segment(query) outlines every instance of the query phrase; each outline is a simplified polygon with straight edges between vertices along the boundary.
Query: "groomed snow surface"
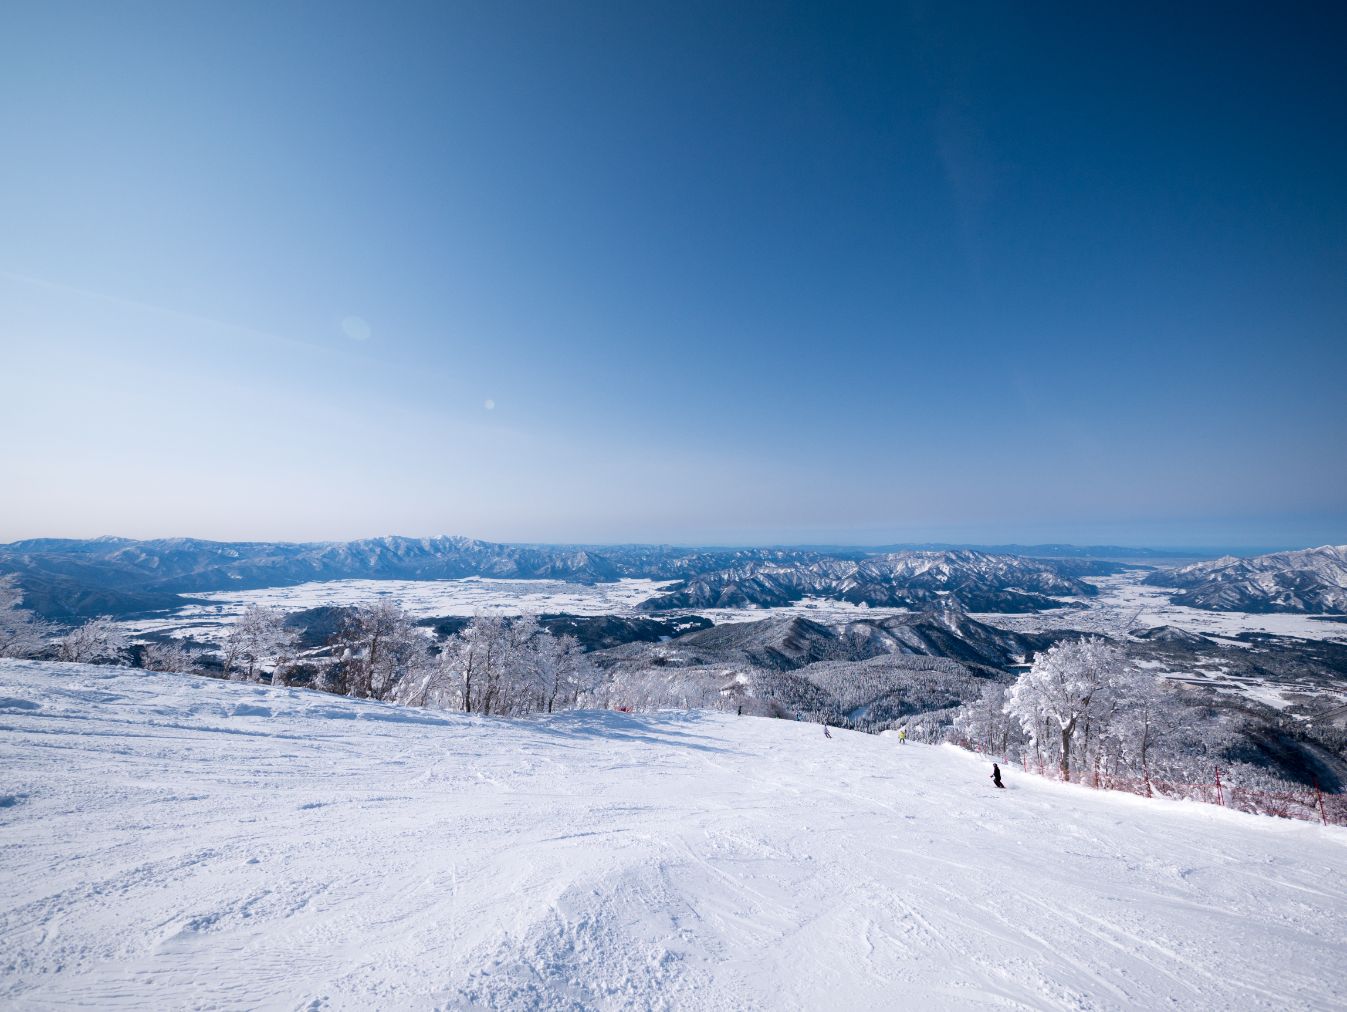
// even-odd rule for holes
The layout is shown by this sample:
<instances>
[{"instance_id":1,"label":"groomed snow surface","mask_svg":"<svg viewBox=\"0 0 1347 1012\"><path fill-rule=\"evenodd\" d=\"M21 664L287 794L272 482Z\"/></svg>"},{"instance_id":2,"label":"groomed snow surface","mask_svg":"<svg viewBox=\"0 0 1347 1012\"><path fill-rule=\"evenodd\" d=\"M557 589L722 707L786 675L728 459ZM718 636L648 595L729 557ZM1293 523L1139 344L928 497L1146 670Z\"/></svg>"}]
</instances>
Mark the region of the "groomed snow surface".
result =
<instances>
[{"instance_id":1,"label":"groomed snow surface","mask_svg":"<svg viewBox=\"0 0 1347 1012\"><path fill-rule=\"evenodd\" d=\"M572 713L531 721L501 721L417 711L311 693L120 669L0 661L0 1003L26 1007L505 1008L1342 1008L1347 1000L1347 831L1089 790L1006 772L1007 791L993 790L984 761L949 747L927 747L812 725L717 714Z\"/></svg>"}]
</instances>

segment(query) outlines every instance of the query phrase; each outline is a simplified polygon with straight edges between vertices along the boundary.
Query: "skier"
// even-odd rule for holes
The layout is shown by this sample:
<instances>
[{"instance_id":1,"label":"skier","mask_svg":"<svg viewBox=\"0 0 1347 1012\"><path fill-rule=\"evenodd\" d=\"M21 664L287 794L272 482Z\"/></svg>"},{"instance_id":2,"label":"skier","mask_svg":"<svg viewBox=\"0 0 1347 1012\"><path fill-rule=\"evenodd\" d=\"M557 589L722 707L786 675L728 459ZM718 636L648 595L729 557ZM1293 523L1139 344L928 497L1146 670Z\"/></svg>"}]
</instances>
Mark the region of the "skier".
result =
<instances>
[{"instance_id":1,"label":"skier","mask_svg":"<svg viewBox=\"0 0 1347 1012\"><path fill-rule=\"evenodd\" d=\"M825 737L831 739L831 734L829 729L826 723L823 727Z\"/></svg>"},{"instance_id":2,"label":"skier","mask_svg":"<svg viewBox=\"0 0 1347 1012\"><path fill-rule=\"evenodd\" d=\"M1004 789L1004 785L1001 780L1001 772L997 763L993 763L993 773L990 775L995 787Z\"/></svg>"},{"instance_id":3,"label":"skier","mask_svg":"<svg viewBox=\"0 0 1347 1012\"><path fill-rule=\"evenodd\" d=\"M905 744L907 739L907 732L905 728L899 729L898 738L900 744Z\"/></svg>"}]
</instances>

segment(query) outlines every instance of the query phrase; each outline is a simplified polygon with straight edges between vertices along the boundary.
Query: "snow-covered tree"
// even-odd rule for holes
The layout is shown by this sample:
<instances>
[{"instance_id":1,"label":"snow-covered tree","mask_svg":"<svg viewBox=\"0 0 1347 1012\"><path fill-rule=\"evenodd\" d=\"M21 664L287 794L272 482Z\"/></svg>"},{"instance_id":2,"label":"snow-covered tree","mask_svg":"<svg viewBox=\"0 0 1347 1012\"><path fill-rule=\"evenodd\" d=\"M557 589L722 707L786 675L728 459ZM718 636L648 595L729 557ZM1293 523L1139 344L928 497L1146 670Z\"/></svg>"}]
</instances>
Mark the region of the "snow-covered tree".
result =
<instances>
[{"instance_id":1,"label":"snow-covered tree","mask_svg":"<svg viewBox=\"0 0 1347 1012\"><path fill-rule=\"evenodd\" d=\"M273 664L271 683L274 687L287 687L290 683L290 677L301 652L301 643L298 631L283 625L281 632L273 642L272 660Z\"/></svg>"},{"instance_id":2,"label":"snow-covered tree","mask_svg":"<svg viewBox=\"0 0 1347 1012\"><path fill-rule=\"evenodd\" d=\"M1126 668L1123 652L1101 639L1091 637L1077 641L1060 643L1037 656L1030 670L1021 676L1006 695L1005 712L1018 720L1024 731L1037 745L1060 749L1059 762L1063 779L1069 779L1073 747L1078 731L1088 734L1092 722L1106 713L1113 703L1110 694L1119 685Z\"/></svg>"},{"instance_id":3,"label":"snow-covered tree","mask_svg":"<svg viewBox=\"0 0 1347 1012\"><path fill-rule=\"evenodd\" d=\"M9 574L0 578L0 657L30 657L39 653L44 647L51 632L50 626L39 618L30 610L22 608L23 594L19 587L17 574Z\"/></svg>"},{"instance_id":4,"label":"snow-covered tree","mask_svg":"<svg viewBox=\"0 0 1347 1012\"><path fill-rule=\"evenodd\" d=\"M993 682L987 684L978 699L960 707L954 718L953 737L999 755L1009 756L1022 741L1021 729L1017 720L1006 713L1007 686Z\"/></svg>"},{"instance_id":5,"label":"snow-covered tree","mask_svg":"<svg viewBox=\"0 0 1347 1012\"><path fill-rule=\"evenodd\" d=\"M577 637L569 635L556 636L545 632L539 639L536 648L536 669L545 702L545 711L550 713L560 706L574 705L580 694L590 686L592 672Z\"/></svg>"},{"instance_id":6,"label":"snow-covered tree","mask_svg":"<svg viewBox=\"0 0 1347 1012\"><path fill-rule=\"evenodd\" d=\"M502 668L509 648L504 620L500 616L479 615L455 637L458 642L446 647L450 654L451 670L456 674L462 707L465 712L491 712L490 708L498 694Z\"/></svg>"},{"instance_id":7,"label":"snow-covered tree","mask_svg":"<svg viewBox=\"0 0 1347 1012\"><path fill-rule=\"evenodd\" d=\"M728 701L722 693L724 686L737 679L739 671L717 667L714 671L655 666L644 669L625 671L607 681L591 698L594 705L629 707L639 710L674 708L693 709L718 709L726 707Z\"/></svg>"},{"instance_id":8,"label":"snow-covered tree","mask_svg":"<svg viewBox=\"0 0 1347 1012\"><path fill-rule=\"evenodd\" d=\"M438 709L462 709L461 687L455 648L459 642L456 636L450 638L437 657L428 661L408 677L400 679L387 698L401 705L428 707Z\"/></svg>"},{"instance_id":9,"label":"snow-covered tree","mask_svg":"<svg viewBox=\"0 0 1347 1012\"><path fill-rule=\"evenodd\" d=\"M126 645L125 635L112 619L102 616L93 619L70 631L58 640L58 656L60 660L77 663L97 663L115 660Z\"/></svg>"},{"instance_id":10,"label":"snow-covered tree","mask_svg":"<svg viewBox=\"0 0 1347 1012\"><path fill-rule=\"evenodd\" d=\"M279 610L252 605L244 611L225 638L222 665L225 677L251 682L260 681L264 663L269 661L281 668L292 661L296 644L296 634L285 625L285 613Z\"/></svg>"},{"instance_id":11,"label":"snow-covered tree","mask_svg":"<svg viewBox=\"0 0 1347 1012\"><path fill-rule=\"evenodd\" d=\"M502 624L501 644L493 654L491 667L495 691L482 699L482 712L505 714L521 714L535 712L551 712L559 707L575 705L580 693L589 687L590 669L579 641L571 635L556 636L540 625L535 616L525 614Z\"/></svg>"},{"instance_id":12,"label":"snow-covered tree","mask_svg":"<svg viewBox=\"0 0 1347 1012\"><path fill-rule=\"evenodd\" d=\"M437 657L425 665L411 677L400 679L389 698L403 705L471 711L474 674L480 676L484 660L481 656L482 643L468 630L473 630L475 622L458 634L450 636L443 644Z\"/></svg>"},{"instance_id":13,"label":"snow-covered tree","mask_svg":"<svg viewBox=\"0 0 1347 1012\"><path fill-rule=\"evenodd\" d=\"M386 597L358 606L348 619L340 635L345 645L338 687L351 697L383 699L396 698L401 683L408 678L414 679L424 671L429 663L429 642L398 603Z\"/></svg>"},{"instance_id":14,"label":"snow-covered tree","mask_svg":"<svg viewBox=\"0 0 1347 1012\"><path fill-rule=\"evenodd\" d=\"M394 698L406 704L477 712L490 715L509 715L552 710L560 706L572 705L587 686L588 667L578 641L572 636L556 637L540 626L535 617L526 614L510 621L500 616L479 614L462 631L444 641L437 660L401 684Z\"/></svg>"},{"instance_id":15,"label":"snow-covered tree","mask_svg":"<svg viewBox=\"0 0 1347 1012\"><path fill-rule=\"evenodd\" d=\"M1181 710L1176 704L1173 693L1165 689L1150 675L1138 672L1136 676L1116 685L1113 694L1116 704L1105 735L1106 759L1126 770L1145 774L1156 757L1172 748L1176 720Z\"/></svg>"},{"instance_id":16,"label":"snow-covered tree","mask_svg":"<svg viewBox=\"0 0 1347 1012\"><path fill-rule=\"evenodd\" d=\"M141 666L148 671L191 673L196 672L196 658L184 645L176 641L146 643L141 654Z\"/></svg>"},{"instance_id":17,"label":"snow-covered tree","mask_svg":"<svg viewBox=\"0 0 1347 1012\"><path fill-rule=\"evenodd\" d=\"M496 656L494 693L484 701L484 712L505 715L525 713L542 709L546 692L546 676L541 666L539 648L544 640L550 640L551 636L539 624L535 615L527 613L503 623L503 649Z\"/></svg>"}]
</instances>

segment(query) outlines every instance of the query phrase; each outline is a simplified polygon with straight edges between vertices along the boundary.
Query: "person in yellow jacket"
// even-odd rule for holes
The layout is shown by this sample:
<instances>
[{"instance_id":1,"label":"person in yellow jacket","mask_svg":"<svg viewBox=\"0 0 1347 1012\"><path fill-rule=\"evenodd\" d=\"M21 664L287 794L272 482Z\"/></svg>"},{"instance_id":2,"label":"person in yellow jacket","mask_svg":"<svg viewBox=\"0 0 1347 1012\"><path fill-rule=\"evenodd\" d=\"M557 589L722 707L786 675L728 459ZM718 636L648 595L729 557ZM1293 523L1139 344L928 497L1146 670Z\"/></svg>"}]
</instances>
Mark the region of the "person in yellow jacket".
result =
<instances>
[{"instance_id":1,"label":"person in yellow jacket","mask_svg":"<svg viewBox=\"0 0 1347 1012\"><path fill-rule=\"evenodd\" d=\"M899 729L898 735L898 739L900 744L905 744L907 740L907 732L905 728L901 728L903 729Z\"/></svg>"}]
</instances>

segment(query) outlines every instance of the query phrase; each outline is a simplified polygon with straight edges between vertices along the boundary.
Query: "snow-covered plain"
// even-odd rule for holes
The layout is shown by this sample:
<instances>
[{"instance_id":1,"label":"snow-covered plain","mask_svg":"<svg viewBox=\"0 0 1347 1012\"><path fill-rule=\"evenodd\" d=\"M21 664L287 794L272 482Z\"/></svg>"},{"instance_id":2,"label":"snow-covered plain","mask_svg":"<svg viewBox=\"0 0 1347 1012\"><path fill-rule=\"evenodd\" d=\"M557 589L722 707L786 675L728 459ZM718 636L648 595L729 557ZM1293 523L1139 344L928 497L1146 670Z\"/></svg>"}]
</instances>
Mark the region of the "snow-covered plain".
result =
<instances>
[{"instance_id":1,"label":"snow-covered plain","mask_svg":"<svg viewBox=\"0 0 1347 1012\"><path fill-rule=\"evenodd\" d=\"M1347 622L1300 614L1264 614L1244 612L1219 612L1171 604L1167 589L1141 584L1146 572L1138 570L1107 577L1087 577L1084 581L1098 587L1098 597L1079 599L1084 608L1055 610L1029 614L976 614L979 620L1004 628L1027 632L1058 629L1071 629L1117 636L1129 630L1168 625L1235 645L1246 645L1230 638L1242 633L1259 633L1313 640L1333 640L1347 643Z\"/></svg>"},{"instance_id":2,"label":"snow-covered plain","mask_svg":"<svg viewBox=\"0 0 1347 1012\"><path fill-rule=\"evenodd\" d=\"M674 586L674 582L631 579L591 586L551 580L514 580L475 578L436 581L340 580L254 590L213 592L191 595L198 600L171 613L122 623L130 635L164 634L212 643L250 604L292 611L325 605L347 606L381 597L393 597L414 617L469 616L480 612L504 615L562 613L577 615L634 615L640 603ZM1166 590L1140 584L1146 571L1138 570L1110 577L1086 579L1100 589L1098 597L1063 600L1076 606L1029 614L977 613L974 617L989 624L1020 631L1072 629L1116 636L1128 629L1169 625L1225 640L1242 632L1265 632L1283 636L1347 642L1347 624L1306 615L1217 612L1171 605ZM771 608L700 609L696 612L718 624L799 615L820 622L838 623L905 613L902 608L872 608L843 601L808 598L787 606ZM656 613L655 617L670 617L671 613Z\"/></svg>"},{"instance_id":3,"label":"snow-covered plain","mask_svg":"<svg viewBox=\"0 0 1347 1012\"><path fill-rule=\"evenodd\" d=\"M322 606L349 606L384 597L393 599L415 618L469 616L480 613L509 615L555 613L578 615L633 614L636 605L670 586L670 582L634 579L590 585L553 580L492 579L475 577L453 580L350 580L320 581L290 586L249 590L211 592L189 595L205 603L185 605L170 614L122 623L131 634L164 633L181 638L192 636L205 640L213 639L221 627L230 625L251 605L295 611Z\"/></svg>"},{"instance_id":4,"label":"snow-covered plain","mask_svg":"<svg viewBox=\"0 0 1347 1012\"><path fill-rule=\"evenodd\" d=\"M305 692L111 668L0 661L0 1002L22 1006L348 1008L884 1008L1344 1008L1347 958L1347 831L1062 785L1007 772L1008 791L992 790L985 761L966 753L836 730L828 741L816 725L700 713L574 713L522 722L411 710Z\"/></svg>"}]
</instances>

